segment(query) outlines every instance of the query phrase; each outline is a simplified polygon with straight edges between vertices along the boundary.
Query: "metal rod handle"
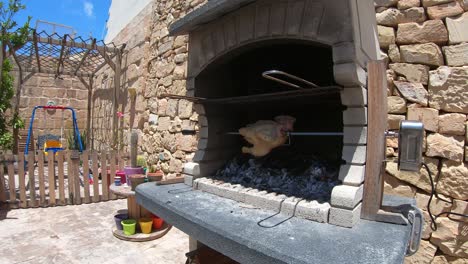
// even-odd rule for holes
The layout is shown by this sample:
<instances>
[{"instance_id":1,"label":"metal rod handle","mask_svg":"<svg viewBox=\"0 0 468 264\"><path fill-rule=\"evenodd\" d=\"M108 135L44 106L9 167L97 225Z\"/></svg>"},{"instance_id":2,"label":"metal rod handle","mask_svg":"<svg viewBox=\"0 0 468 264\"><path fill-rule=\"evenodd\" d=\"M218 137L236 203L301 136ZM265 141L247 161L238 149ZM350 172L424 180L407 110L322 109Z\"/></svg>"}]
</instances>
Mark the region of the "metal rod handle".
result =
<instances>
[{"instance_id":1,"label":"metal rod handle","mask_svg":"<svg viewBox=\"0 0 468 264\"><path fill-rule=\"evenodd\" d=\"M270 70L262 73L262 76L267 79L269 79L288 86L298 89L304 90L306 88L304 88L300 86L281 79L271 76L274 74L278 75L282 75L298 81L313 87L318 88L319 86L313 83L301 78L291 74L282 71L274 70Z\"/></svg>"},{"instance_id":2,"label":"metal rod handle","mask_svg":"<svg viewBox=\"0 0 468 264\"><path fill-rule=\"evenodd\" d=\"M289 132L288 135L291 136L343 136L343 133L341 132ZM230 135L240 135L240 133L238 132L228 132L225 134Z\"/></svg>"}]
</instances>

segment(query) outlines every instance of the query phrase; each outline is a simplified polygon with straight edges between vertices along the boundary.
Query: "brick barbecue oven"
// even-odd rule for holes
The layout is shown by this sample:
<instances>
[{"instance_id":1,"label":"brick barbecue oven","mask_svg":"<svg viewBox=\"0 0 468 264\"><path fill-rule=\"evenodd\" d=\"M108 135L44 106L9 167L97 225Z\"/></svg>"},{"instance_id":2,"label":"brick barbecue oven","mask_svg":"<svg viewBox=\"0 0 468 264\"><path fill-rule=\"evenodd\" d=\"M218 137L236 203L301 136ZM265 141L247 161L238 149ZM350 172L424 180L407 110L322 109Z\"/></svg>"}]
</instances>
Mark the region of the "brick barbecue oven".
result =
<instances>
[{"instance_id":1,"label":"brick barbecue oven","mask_svg":"<svg viewBox=\"0 0 468 264\"><path fill-rule=\"evenodd\" d=\"M376 37L376 25L372 1L334 1L292 0L288 1L233 1L218 14L213 13L197 19L195 11L171 26L171 34L189 34L188 94L202 99L196 106L200 122L200 140L194 161L184 166L188 179L194 178L193 187L211 193L264 208L275 210L281 207L281 211L311 220L349 227L353 226L360 217L366 157L367 131L367 83L366 66L368 61L378 59L379 46ZM243 141L242 137L226 134L258 120L270 120L283 113L295 117L294 132L341 132L343 136L327 135L315 136L311 135L291 136L291 147L279 147L279 152L287 150L292 152L332 161L338 182L331 192L331 197L320 202L282 194L271 190L259 190L208 178L240 152ZM278 70L307 80L318 86L314 87L280 75L273 76L301 86L296 88L263 78L262 73L271 70Z\"/></svg>"},{"instance_id":2,"label":"brick barbecue oven","mask_svg":"<svg viewBox=\"0 0 468 264\"><path fill-rule=\"evenodd\" d=\"M385 259L391 263L402 259L401 250L405 251L408 243L408 227L370 222L361 219L382 220L384 212L380 208L382 193L379 179L384 157L383 146L386 121L385 79L383 67L367 68L371 61L380 60L373 0L212 0L172 24L169 30L171 35L189 34L189 52L187 78L187 96L165 96L193 101L199 117L199 143L193 161L184 165L185 185L154 188L146 184L137 189L137 199L147 208L154 211L196 239L241 262L252 261L257 254L267 254L251 263L270 263L295 262L260 249L249 255L254 245L246 238L239 242L235 234L229 234L229 227L215 229L217 219L225 224L223 210L233 215L225 221L253 221L258 228L278 228L276 235L280 236L282 228L287 224L286 234L308 232L296 230L284 221L292 219L319 230L352 237L348 242L344 237L337 243L362 243L358 237L372 237L363 227L363 222L386 234L394 253L380 255L371 249L374 261ZM295 123L286 143L261 158L241 153L241 147L250 145L238 134L239 129L260 120L271 120L280 115L295 117ZM372 85L380 88L372 98L368 94ZM380 242L369 242L369 248L381 246ZM323 256L327 263L334 263L331 257L327 258ZM273 221L279 215L289 218ZM232 244L239 252L226 247ZM350 255L361 256L359 250ZM382 234L376 234L374 239L379 239ZM249 234L257 232L247 228ZM374 108L369 111L372 99ZM214 214L204 219L204 214ZM247 257L238 256L242 251ZM390 218L399 218L389 213ZM368 188L365 183L376 188Z\"/></svg>"}]
</instances>

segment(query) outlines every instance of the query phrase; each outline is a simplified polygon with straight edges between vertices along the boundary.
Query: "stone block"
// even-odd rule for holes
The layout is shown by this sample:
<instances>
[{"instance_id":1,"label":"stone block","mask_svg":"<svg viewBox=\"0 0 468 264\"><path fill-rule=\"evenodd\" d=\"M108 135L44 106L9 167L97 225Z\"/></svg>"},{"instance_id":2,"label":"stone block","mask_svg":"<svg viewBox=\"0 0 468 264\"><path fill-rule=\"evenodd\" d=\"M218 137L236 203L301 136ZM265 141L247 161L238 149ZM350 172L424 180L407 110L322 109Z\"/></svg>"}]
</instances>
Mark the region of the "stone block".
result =
<instances>
[{"instance_id":1,"label":"stone block","mask_svg":"<svg viewBox=\"0 0 468 264\"><path fill-rule=\"evenodd\" d=\"M282 214L289 216L294 216L297 208L298 203L303 199L295 197L288 197L284 195L281 195L281 198L284 200L281 205L281 209L280 210Z\"/></svg>"},{"instance_id":2,"label":"stone block","mask_svg":"<svg viewBox=\"0 0 468 264\"><path fill-rule=\"evenodd\" d=\"M200 126L207 127L208 125L208 120L206 116L200 115L198 118L199 124Z\"/></svg>"},{"instance_id":3,"label":"stone block","mask_svg":"<svg viewBox=\"0 0 468 264\"><path fill-rule=\"evenodd\" d=\"M350 106L363 106L367 105L367 90L363 87L354 87L350 88L346 88L342 90L340 94L341 96L341 101L343 105Z\"/></svg>"},{"instance_id":4,"label":"stone block","mask_svg":"<svg viewBox=\"0 0 468 264\"><path fill-rule=\"evenodd\" d=\"M443 47L443 51L448 66L468 66L468 43L463 43L458 45L448 46Z\"/></svg>"},{"instance_id":5,"label":"stone block","mask_svg":"<svg viewBox=\"0 0 468 264\"><path fill-rule=\"evenodd\" d=\"M199 115L205 115L206 113L203 105L201 104L195 104L194 103L193 108Z\"/></svg>"},{"instance_id":6,"label":"stone block","mask_svg":"<svg viewBox=\"0 0 468 264\"><path fill-rule=\"evenodd\" d=\"M159 117L158 122L157 131L164 131L168 130L171 124L171 122L170 117Z\"/></svg>"},{"instance_id":7,"label":"stone block","mask_svg":"<svg viewBox=\"0 0 468 264\"><path fill-rule=\"evenodd\" d=\"M209 134L209 130L207 126L203 126L201 127L200 128L199 133L199 137L202 139L208 139Z\"/></svg>"},{"instance_id":8,"label":"stone block","mask_svg":"<svg viewBox=\"0 0 468 264\"><path fill-rule=\"evenodd\" d=\"M408 23L400 24L398 27L396 42L399 44L410 44L425 43L432 42L441 45L447 43L448 39L448 32L444 24L441 20L430 20L421 24L417 23Z\"/></svg>"},{"instance_id":9,"label":"stone block","mask_svg":"<svg viewBox=\"0 0 468 264\"><path fill-rule=\"evenodd\" d=\"M435 196L434 196L431 201L431 205L430 207L432 215L436 215L441 213L450 211L452 204L439 199ZM427 211L427 207L430 196L426 194L418 192L415 197L417 207L422 209ZM441 194L439 194L440 197L448 201L449 201L453 200Z\"/></svg>"},{"instance_id":10,"label":"stone block","mask_svg":"<svg viewBox=\"0 0 468 264\"><path fill-rule=\"evenodd\" d=\"M387 117L387 129L391 130L395 130L399 129L400 125L400 123L402 120L406 120L406 118L404 115L400 115L388 114Z\"/></svg>"},{"instance_id":11,"label":"stone block","mask_svg":"<svg viewBox=\"0 0 468 264\"><path fill-rule=\"evenodd\" d=\"M452 2L455 0L421 0L422 2L423 7L428 7L436 5L439 5Z\"/></svg>"},{"instance_id":12,"label":"stone block","mask_svg":"<svg viewBox=\"0 0 468 264\"><path fill-rule=\"evenodd\" d=\"M416 83L420 83L424 85L428 85L429 75L429 67L425 65L414 64L402 63L394 63L389 65L390 69L391 69L396 72L395 73L404 77L405 77L408 82Z\"/></svg>"},{"instance_id":13,"label":"stone block","mask_svg":"<svg viewBox=\"0 0 468 264\"><path fill-rule=\"evenodd\" d=\"M394 148L390 147L386 147L386 152L385 150L386 156L387 157L396 157L397 155L397 154Z\"/></svg>"},{"instance_id":14,"label":"stone block","mask_svg":"<svg viewBox=\"0 0 468 264\"><path fill-rule=\"evenodd\" d=\"M344 132L343 138L343 142L344 144L365 145L367 142L367 127L362 126L358 127L354 127L346 126L343 129L343 134Z\"/></svg>"},{"instance_id":15,"label":"stone block","mask_svg":"<svg viewBox=\"0 0 468 264\"><path fill-rule=\"evenodd\" d=\"M455 199L454 201L453 199L453 205L451 209L451 212L461 214L468 215L468 201L464 201ZM460 216L454 215L449 215L449 218L458 221L468 222L468 218Z\"/></svg>"},{"instance_id":16,"label":"stone block","mask_svg":"<svg viewBox=\"0 0 468 264\"><path fill-rule=\"evenodd\" d=\"M159 78L163 78L170 75L173 71L175 67L175 65L171 63L163 62L165 61L160 61L158 60L155 65L155 67L154 72L156 73L156 77Z\"/></svg>"},{"instance_id":17,"label":"stone block","mask_svg":"<svg viewBox=\"0 0 468 264\"><path fill-rule=\"evenodd\" d=\"M342 155L342 159L346 161L348 165L349 164L356 165L361 165L365 164L366 160L366 146L343 146Z\"/></svg>"},{"instance_id":18,"label":"stone block","mask_svg":"<svg viewBox=\"0 0 468 264\"><path fill-rule=\"evenodd\" d=\"M446 217L441 217L437 219L438 229L432 233L430 241L440 249L443 253L448 255L457 257L468 258L468 243L466 243L468 236L466 232L468 229L468 224L463 222L457 222L450 219Z\"/></svg>"},{"instance_id":19,"label":"stone block","mask_svg":"<svg viewBox=\"0 0 468 264\"><path fill-rule=\"evenodd\" d=\"M386 172L390 175L396 178L401 181L408 183L418 188L427 192L431 192L431 186L429 176L427 172L423 166L419 172L406 171L402 171L398 170L397 162L390 162L386 164ZM439 160L434 158L424 157L423 160L428 166L430 170L433 177L438 174L438 170Z\"/></svg>"},{"instance_id":20,"label":"stone block","mask_svg":"<svg viewBox=\"0 0 468 264\"><path fill-rule=\"evenodd\" d=\"M186 71L187 65L185 64L183 65L178 65L174 68L173 75L173 79L176 80L182 80L186 78Z\"/></svg>"},{"instance_id":21,"label":"stone block","mask_svg":"<svg viewBox=\"0 0 468 264\"><path fill-rule=\"evenodd\" d=\"M399 21L399 24L414 22L417 23L421 23L425 21L427 19L425 11L423 7L413 7L403 10L401 10L402 15L403 15Z\"/></svg>"},{"instance_id":22,"label":"stone block","mask_svg":"<svg viewBox=\"0 0 468 264\"><path fill-rule=\"evenodd\" d=\"M440 47L433 43L424 43L426 44L404 45L400 46L400 50L401 58L403 62L412 63L422 64L432 66L440 66L444 64L444 61Z\"/></svg>"},{"instance_id":23,"label":"stone block","mask_svg":"<svg viewBox=\"0 0 468 264\"><path fill-rule=\"evenodd\" d=\"M174 62L178 65L180 65L187 61L187 54L178 54L174 56Z\"/></svg>"},{"instance_id":24,"label":"stone block","mask_svg":"<svg viewBox=\"0 0 468 264\"><path fill-rule=\"evenodd\" d=\"M189 162L184 164L183 171L186 174L191 175L195 177L196 177L200 176L200 172L199 163Z\"/></svg>"},{"instance_id":25,"label":"stone block","mask_svg":"<svg viewBox=\"0 0 468 264\"><path fill-rule=\"evenodd\" d=\"M303 200L298 203L298 204L296 208L295 216L298 217L306 219L323 223L327 223L328 222L328 218L330 207L331 206L327 203L319 203L316 201L309 201Z\"/></svg>"},{"instance_id":26,"label":"stone block","mask_svg":"<svg viewBox=\"0 0 468 264\"><path fill-rule=\"evenodd\" d=\"M342 42L337 44L333 45L333 62L336 64L349 63L355 61L355 47L353 43L351 42Z\"/></svg>"},{"instance_id":27,"label":"stone block","mask_svg":"<svg viewBox=\"0 0 468 264\"><path fill-rule=\"evenodd\" d=\"M468 30L466 30L468 27L468 12L466 12L461 15L456 17L447 17L446 20L447 28L449 36L449 44L456 44L464 42L468 42Z\"/></svg>"},{"instance_id":28,"label":"stone block","mask_svg":"<svg viewBox=\"0 0 468 264\"><path fill-rule=\"evenodd\" d=\"M193 108L193 103L189 101L185 100L180 100L179 102L178 109L178 113L180 118L185 119L190 118L191 114L192 116Z\"/></svg>"},{"instance_id":29,"label":"stone block","mask_svg":"<svg viewBox=\"0 0 468 264\"><path fill-rule=\"evenodd\" d=\"M366 86L367 80L367 75L364 69L355 63L347 63L343 64L334 64L334 78L337 83L341 85L349 87L362 86Z\"/></svg>"},{"instance_id":30,"label":"stone block","mask_svg":"<svg viewBox=\"0 0 468 264\"><path fill-rule=\"evenodd\" d=\"M159 99L157 102L157 114L160 116L166 116L167 105L168 103L167 99Z\"/></svg>"},{"instance_id":31,"label":"stone block","mask_svg":"<svg viewBox=\"0 0 468 264\"><path fill-rule=\"evenodd\" d=\"M458 15L464 12L463 8L462 8L458 2L454 1L455 2L446 3L444 4L427 7L427 13L429 18L433 20L438 19L442 19L446 17L450 17Z\"/></svg>"},{"instance_id":32,"label":"stone block","mask_svg":"<svg viewBox=\"0 0 468 264\"><path fill-rule=\"evenodd\" d=\"M359 186L364 182L365 172L365 166L355 165L341 165L339 175L339 180L341 180L344 184L352 186Z\"/></svg>"},{"instance_id":33,"label":"stone block","mask_svg":"<svg viewBox=\"0 0 468 264\"><path fill-rule=\"evenodd\" d=\"M438 192L447 196L460 200L468 200L468 192L465 190L468 190L468 164L458 161L446 160L442 162L442 167L438 182L437 188Z\"/></svg>"},{"instance_id":34,"label":"stone block","mask_svg":"<svg viewBox=\"0 0 468 264\"><path fill-rule=\"evenodd\" d=\"M398 0L397 8L401 10L407 9L413 7L419 7L420 5L420 0L400 0L399 2Z\"/></svg>"},{"instance_id":35,"label":"stone block","mask_svg":"<svg viewBox=\"0 0 468 264\"><path fill-rule=\"evenodd\" d=\"M399 0L375 0L374 2L376 7L392 7L397 5L398 1Z\"/></svg>"},{"instance_id":36,"label":"stone block","mask_svg":"<svg viewBox=\"0 0 468 264\"><path fill-rule=\"evenodd\" d=\"M178 100L174 99L169 99L168 102L166 111L166 115L173 118L177 115L178 104Z\"/></svg>"},{"instance_id":37,"label":"stone block","mask_svg":"<svg viewBox=\"0 0 468 264\"><path fill-rule=\"evenodd\" d=\"M438 119L439 111L435 109L429 108L423 108L415 106L408 108L408 114L407 118L408 120L412 120L421 121L424 125L425 130L436 132L438 131L439 120Z\"/></svg>"},{"instance_id":38,"label":"stone block","mask_svg":"<svg viewBox=\"0 0 468 264\"><path fill-rule=\"evenodd\" d=\"M188 185L189 186L193 186L193 184L194 176L186 174L182 175L184 176L184 184Z\"/></svg>"},{"instance_id":39,"label":"stone block","mask_svg":"<svg viewBox=\"0 0 468 264\"><path fill-rule=\"evenodd\" d=\"M219 196L225 197L225 198L240 202L245 202L246 197L246 193L241 191L241 190L245 189L244 187L238 184L235 184L226 183L216 186L221 189L221 193L223 193Z\"/></svg>"},{"instance_id":40,"label":"stone block","mask_svg":"<svg viewBox=\"0 0 468 264\"><path fill-rule=\"evenodd\" d=\"M420 7L413 7L403 10L399 10L395 8L389 8L381 12L376 14L376 18L378 25L380 25L392 27L396 27L400 24L413 22L420 23L424 22L426 19L424 8Z\"/></svg>"},{"instance_id":41,"label":"stone block","mask_svg":"<svg viewBox=\"0 0 468 264\"><path fill-rule=\"evenodd\" d=\"M367 109L366 107L352 108L350 107L343 111L343 121L344 125L367 125Z\"/></svg>"},{"instance_id":42,"label":"stone block","mask_svg":"<svg viewBox=\"0 0 468 264\"><path fill-rule=\"evenodd\" d=\"M465 127L466 115L464 114L454 113L450 113L448 114L444 114L439 116L439 133L445 134L456 135L461 135L461 136L465 135Z\"/></svg>"},{"instance_id":43,"label":"stone block","mask_svg":"<svg viewBox=\"0 0 468 264\"><path fill-rule=\"evenodd\" d=\"M339 208L332 207L330 208L329 219L329 223L335 225L344 227L348 227L350 228L357 224L360 219L361 211L361 207L362 203L359 203L354 209L350 210Z\"/></svg>"},{"instance_id":44,"label":"stone block","mask_svg":"<svg viewBox=\"0 0 468 264\"><path fill-rule=\"evenodd\" d=\"M416 192L416 188L411 185L406 183L407 182L402 181L395 177L385 172L384 177L384 193L390 195L394 195L406 197L413 198Z\"/></svg>"},{"instance_id":45,"label":"stone block","mask_svg":"<svg viewBox=\"0 0 468 264\"><path fill-rule=\"evenodd\" d=\"M436 133L437 134L432 134L427 137L427 149L425 154L430 157L440 157L452 160L458 162L463 162L464 148L463 150L464 142L463 137L457 136L444 135Z\"/></svg>"},{"instance_id":46,"label":"stone block","mask_svg":"<svg viewBox=\"0 0 468 264\"><path fill-rule=\"evenodd\" d=\"M400 51L398 46L394 44L391 44L389 47L388 52L388 56L390 60L390 62L396 63L397 62L401 62L401 58Z\"/></svg>"},{"instance_id":47,"label":"stone block","mask_svg":"<svg viewBox=\"0 0 468 264\"><path fill-rule=\"evenodd\" d=\"M422 240L420 244L420 246L417 252L413 255L405 258L404 264L408 264L431 263L433 263L432 260L434 257L437 250L437 247L432 244L428 241Z\"/></svg>"},{"instance_id":48,"label":"stone block","mask_svg":"<svg viewBox=\"0 0 468 264\"><path fill-rule=\"evenodd\" d=\"M386 49L388 49L391 44L395 44L395 32L393 27L389 27L383 26L378 25L378 37L379 43L381 48Z\"/></svg>"},{"instance_id":49,"label":"stone block","mask_svg":"<svg viewBox=\"0 0 468 264\"><path fill-rule=\"evenodd\" d=\"M363 185L355 186L340 185L335 187L332 189L330 204L334 207L349 209L353 209L356 205L362 201L363 189Z\"/></svg>"},{"instance_id":50,"label":"stone block","mask_svg":"<svg viewBox=\"0 0 468 264\"><path fill-rule=\"evenodd\" d=\"M390 96L388 97L387 97L388 113L395 114L401 114L406 113L406 101L402 98L398 96Z\"/></svg>"},{"instance_id":51,"label":"stone block","mask_svg":"<svg viewBox=\"0 0 468 264\"><path fill-rule=\"evenodd\" d=\"M265 191L261 191L254 189L252 189L245 194L245 203L267 210L278 211L280 210L280 206L282 199L270 199L266 198L267 192Z\"/></svg>"},{"instance_id":52,"label":"stone block","mask_svg":"<svg viewBox=\"0 0 468 264\"><path fill-rule=\"evenodd\" d=\"M466 13L468 10L468 0L457 0L462 8L463 8Z\"/></svg>"},{"instance_id":53,"label":"stone block","mask_svg":"<svg viewBox=\"0 0 468 264\"><path fill-rule=\"evenodd\" d=\"M468 114L468 89L465 88L468 86L468 67L457 67L453 68L451 67L443 66L435 70L430 72L429 89L429 106L436 109L448 112L455 112Z\"/></svg>"}]
</instances>

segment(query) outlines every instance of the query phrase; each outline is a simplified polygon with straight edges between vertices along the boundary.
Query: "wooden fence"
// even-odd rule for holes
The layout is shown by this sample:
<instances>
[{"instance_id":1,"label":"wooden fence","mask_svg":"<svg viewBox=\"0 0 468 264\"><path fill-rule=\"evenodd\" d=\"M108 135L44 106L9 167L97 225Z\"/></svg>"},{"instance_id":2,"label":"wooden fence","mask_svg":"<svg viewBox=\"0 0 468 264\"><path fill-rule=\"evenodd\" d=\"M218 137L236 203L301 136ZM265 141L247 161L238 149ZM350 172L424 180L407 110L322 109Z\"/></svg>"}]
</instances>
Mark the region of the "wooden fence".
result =
<instances>
[{"instance_id":1,"label":"wooden fence","mask_svg":"<svg viewBox=\"0 0 468 264\"><path fill-rule=\"evenodd\" d=\"M74 205L86 203L93 203L115 199L115 195L109 192L109 185L114 182L116 171L123 168L127 160L122 158L123 156L114 152L101 154L93 151L85 151L81 154L76 151L60 151L54 155L50 152L46 154L41 152L36 156L31 153L26 158L24 154L16 155L0 155L0 206L11 208L21 208L44 207L63 205Z\"/></svg>"}]
</instances>

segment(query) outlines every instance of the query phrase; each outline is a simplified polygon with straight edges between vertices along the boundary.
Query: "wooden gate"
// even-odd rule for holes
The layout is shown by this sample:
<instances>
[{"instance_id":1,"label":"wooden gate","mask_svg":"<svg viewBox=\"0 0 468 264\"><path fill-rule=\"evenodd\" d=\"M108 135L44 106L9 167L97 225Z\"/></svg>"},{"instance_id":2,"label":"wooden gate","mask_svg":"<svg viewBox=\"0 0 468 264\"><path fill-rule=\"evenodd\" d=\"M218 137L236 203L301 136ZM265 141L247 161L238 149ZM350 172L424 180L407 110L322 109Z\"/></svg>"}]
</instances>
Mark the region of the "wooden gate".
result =
<instances>
[{"instance_id":1,"label":"wooden gate","mask_svg":"<svg viewBox=\"0 0 468 264\"><path fill-rule=\"evenodd\" d=\"M44 207L63 205L75 205L85 203L92 203L116 199L115 195L109 192L109 185L114 182L114 178L117 170L121 170L125 165L126 159L114 152L100 154L93 151L85 151L81 154L76 151L60 151L55 155L51 152L45 154L41 152L36 156L32 153L26 156L22 153L18 155L0 155L0 206L10 208L21 208Z\"/></svg>"}]
</instances>

